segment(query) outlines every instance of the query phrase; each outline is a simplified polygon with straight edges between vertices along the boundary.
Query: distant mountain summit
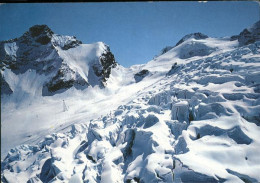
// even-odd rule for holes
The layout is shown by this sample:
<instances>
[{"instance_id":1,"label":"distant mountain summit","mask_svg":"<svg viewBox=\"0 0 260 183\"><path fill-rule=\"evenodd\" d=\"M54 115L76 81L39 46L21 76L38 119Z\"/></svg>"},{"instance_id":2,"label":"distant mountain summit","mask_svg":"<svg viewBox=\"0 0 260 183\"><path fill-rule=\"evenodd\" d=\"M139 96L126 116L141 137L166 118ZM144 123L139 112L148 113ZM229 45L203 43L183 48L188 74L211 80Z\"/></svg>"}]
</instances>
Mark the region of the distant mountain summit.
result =
<instances>
[{"instance_id":1,"label":"distant mountain summit","mask_svg":"<svg viewBox=\"0 0 260 183\"><path fill-rule=\"evenodd\" d=\"M27 75L27 72L35 71L37 74L37 81L42 84L35 87L41 88L41 93L43 96L52 95L63 92L72 87L79 89L84 89L90 86L95 86L104 87L109 76L112 68L116 67L117 64L113 55L108 46L101 42L93 44L83 44L73 36L64 36L56 34L46 25L35 25L22 35L21 37L6 41L0 42L1 77L3 81L2 86L1 95L6 94L11 95L19 84L13 83L13 79L9 78L11 72L17 75L22 74L20 80Z\"/></svg>"},{"instance_id":2,"label":"distant mountain summit","mask_svg":"<svg viewBox=\"0 0 260 183\"><path fill-rule=\"evenodd\" d=\"M166 53L174 48L175 49L179 49L179 58L184 59L190 58L196 56L204 56L208 55L217 50L218 50L218 47L211 46L215 44L207 44L206 38L207 39L214 39L202 33L198 32L197 33L193 33L189 34L186 35L177 42L175 46L167 46L161 50L159 54L155 56L155 58ZM258 21L250 27L243 30L239 35L232 36L227 40L233 41L237 40L238 42L237 47L239 47L254 43L255 42L260 40L260 21ZM225 38L222 39L225 40Z\"/></svg>"},{"instance_id":3,"label":"distant mountain summit","mask_svg":"<svg viewBox=\"0 0 260 183\"><path fill-rule=\"evenodd\" d=\"M238 40L239 44L239 46L242 46L250 44L260 40L260 21L257 22L250 27L245 29L238 35L233 36L232 35L231 40Z\"/></svg>"},{"instance_id":4,"label":"distant mountain summit","mask_svg":"<svg viewBox=\"0 0 260 183\"><path fill-rule=\"evenodd\" d=\"M179 50L179 54L178 57L182 59L185 59L190 58L196 56L205 56L210 54L215 51L216 51L216 48L208 46L209 45L204 44L206 39L209 38L208 36L199 32L198 33L194 33L186 35L178 41L176 45L174 46L167 46L160 51L162 52L158 55L160 55L164 54L174 48Z\"/></svg>"},{"instance_id":5,"label":"distant mountain summit","mask_svg":"<svg viewBox=\"0 0 260 183\"><path fill-rule=\"evenodd\" d=\"M208 36L199 32L197 33L193 33L186 35L179 41L177 43L175 46L177 46L181 44L185 41L191 38L194 38L195 40L199 40L208 38Z\"/></svg>"},{"instance_id":6,"label":"distant mountain summit","mask_svg":"<svg viewBox=\"0 0 260 183\"><path fill-rule=\"evenodd\" d=\"M1 68L3 95L1 103L1 179L2 183L43 183L56 182L121 183L177 183L181 182L186 183L231 183L255 183L260 181L260 51L259 30L257 24L245 30L232 41L230 37L212 38L200 33L190 34L182 38L177 46L165 48L164 53L145 64L136 65L126 68L117 64L108 46L101 42L90 44L83 44L74 37L55 35L47 26L36 26L32 28L20 38L1 43L1 59L5 61ZM41 95L55 95L46 98Z\"/></svg>"},{"instance_id":7,"label":"distant mountain summit","mask_svg":"<svg viewBox=\"0 0 260 183\"><path fill-rule=\"evenodd\" d=\"M2 183L47 183L51 182L126 183L143 183L160 182L175 183L179 182L188 183L217 183L221 182L250 183L260 182L260 52L259 30L258 23L231 41L230 37L218 38L210 38L200 33L190 34L182 38L181 43L171 48L166 48L163 54L146 63L125 68L117 64L108 46L101 42L90 44L83 44L74 37L54 34L47 26L36 26L32 28L20 38L1 43L1 59L5 61L1 68L2 89L3 95L1 102L1 179ZM55 95L49 97L44 95Z\"/></svg>"},{"instance_id":8,"label":"distant mountain summit","mask_svg":"<svg viewBox=\"0 0 260 183\"><path fill-rule=\"evenodd\" d=\"M200 40L208 38L208 36L199 32L197 33L193 33L186 35L177 42L175 46L167 46L162 49L159 55L155 56L157 57L167 52L173 48L176 47L186 41L193 38L193 39L198 40Z\"/></svg>"}]
</instances>

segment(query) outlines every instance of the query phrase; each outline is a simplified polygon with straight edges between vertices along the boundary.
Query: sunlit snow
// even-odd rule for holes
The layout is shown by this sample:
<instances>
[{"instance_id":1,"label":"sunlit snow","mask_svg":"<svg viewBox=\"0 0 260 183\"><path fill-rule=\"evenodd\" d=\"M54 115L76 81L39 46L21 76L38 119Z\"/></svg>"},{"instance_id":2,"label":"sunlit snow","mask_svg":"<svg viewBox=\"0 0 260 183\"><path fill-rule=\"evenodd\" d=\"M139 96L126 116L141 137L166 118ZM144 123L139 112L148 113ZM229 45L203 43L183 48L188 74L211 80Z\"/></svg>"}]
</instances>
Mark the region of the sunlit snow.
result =
<instances>
[{"instance_id":1,"label":"sunlit snow","mask_svg":"<svg viewBox=\"0 0 260 183\"><path fill-rule=\"evenodd\" d=\"M3 182L103 182L230 182L260 182L260 121L260 41L239 47L238 40L231 40L227 38L207 38L198 40L191 36L182 43L143 65L135 65L129 68L118 65L112 70L104 88L93 85L81 90L72 87L64 92L49 96L42 96L42 87L49 76L38 73L34 70L28 70L21 74L16 74L7 68L1 72L13 92L11 95L3 95L1 105L1 174ZM94 83L98 82L97 78L90 76L90 64L100 57L105 48L104 42L89 44L82 44L67 50L57 47L57 54L73 70L86 80ZM14 57L18 48L15 44L6 43L5 48L7 54ZM59 45L63 44L70 37L60 37L56 35L52 41ZM148 69L149 73L136 82L134 75ZM58 56L52 53L46 60Z\"/></svg>"}]
</instances>

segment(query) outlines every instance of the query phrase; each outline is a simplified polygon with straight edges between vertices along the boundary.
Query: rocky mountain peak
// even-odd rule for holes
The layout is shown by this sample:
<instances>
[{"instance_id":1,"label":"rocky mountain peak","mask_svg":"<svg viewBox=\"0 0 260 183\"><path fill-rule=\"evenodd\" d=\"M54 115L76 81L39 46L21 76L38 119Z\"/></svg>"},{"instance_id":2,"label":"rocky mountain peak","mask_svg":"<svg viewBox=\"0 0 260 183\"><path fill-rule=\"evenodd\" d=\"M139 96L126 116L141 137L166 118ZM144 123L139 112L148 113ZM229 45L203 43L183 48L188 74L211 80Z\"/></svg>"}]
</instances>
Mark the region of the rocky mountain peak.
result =
<instances>
[{"instance_id":1,"label":"rocky mountain peak","mask_svg":"<svg viewBox=\"0 0 260 183\"><path fill-rule=\"evenodd\" d=\"M198 32L197 33L193 33L186 35L178 42L177 43L175 46L177 46L184 42L185 41L191 38L193 38L197 40L205 39L209 37L208 36L202 33Z\"/></svg>"},{"instance_id":2,"label":"rocky mountain peak","mask_svg":"<svg viewBox=\"0 0 260 183\"><path fill-rule=\"evenodd\" d=\"M260 20L258 21L250 27L248 28L247 28L249 32L258 34L259 36L260 28Z\"/></svg>"},{"instance_id":3,"label":"rocky mountain peak","mask_svg":"<svg viewBox=\"0 0 260 183\"><path fill-rule=\"evenodd\" d=\"M116 67L117 64L113 54L108 46L103 43L98 46L100 44L83 44L74 36L67 36L55 34L47 25L35 25L28 29L21 37L7 41L0 42L0 61L2 61L0 68L4 74L1 80L3 80L5 90L1 93L10 95L14 92L9 84L13 82L3 77L8 74L5 74L11 72L16 75L34 71L39 75L44 75L46 78L39 87L42 87L42 95L47 96L54 95L65 91L72 87L81 90L86 88L89 86L96 86L105 87L107 79L108 79L111 73L111 69Z\"/></svg>"},{"instance_id":4,"label":"rocky mountain peak","mask_svg":"<svg viewBox=\"0 0 260 183\"><path fill-rule=\"evenodd\" d=\"M244 29L239 35L238 39L239 43L240 46L247 45L259 40L260 40L260 21L259 21L255 23L252 27Z\"/></svg>"},{"instance_id":5,"label":"rocky mountain peak","mask_svg":"<svg viewBox=\"0 0 260 183\"><path fill-rule=\"evenodd\" d=\"M24 42L28 41L30 44L30 41L28 40L34 41L43 45L49 44L54 33L47 25L34 25L36 26L32 26L26 33L25 32L21 38L23 41Z\"/></svg>"},{"instance_id":6,"label":"rocky mountain peak","mask_svg":"<svg viewBox=\"0 0 260 183\"><path fill-rule=\"evenodd\" d=\"M29 33L30 33L32 37L36 37L42 34L46 34L46 35L50 36L54 34L52 30L46 25L35 25L30 28L29 29Z\"/></svg>"},{"instance_id":7,"label":"rocky mountain peak","mask_svg":"<svg viewBox=\"0 0 260 183\"><path fill-rule=\"evenodd\" d=\"M234 40L238 40L239 44L239 46L242 46L250 44L260 40L260 21L257 22L250 27L245 29L241 32L240 33L239 35L231 36L230 40L232 41Z\"/></svg>"},{"instance_id":8,"label":"rocky mountain peak","mask_svg":"<svg viewBox=\"0 0 260 183\"><path fill-rule=\"evenodd\" d=\"M20 41L0 43L0 60L13 61L14 68L8 68L4 65L0 73L2 97L1 95L1 158L1 179L2 183L13 182L41 183L54 182L124 182L129 183L172 182L209 182L213 183L222 182L260 182L260 161L259 157L260 149L260 46L259 42L238 48L238 41L231 41L227 38L211 38L200 40L202 36L192 35L180 45L171 49L166 47L163 51L167 53L147 63L126 68L119 66L113 69L117 63L108 46L101 42L76 46L67 50L63 47L74 37L52 34L51 44L41 45L28 35L29 45ZM97 88L107 81L107 89ZM243 35L250 33L252 29L248 29Z\"/></svg>"}]
</instances>

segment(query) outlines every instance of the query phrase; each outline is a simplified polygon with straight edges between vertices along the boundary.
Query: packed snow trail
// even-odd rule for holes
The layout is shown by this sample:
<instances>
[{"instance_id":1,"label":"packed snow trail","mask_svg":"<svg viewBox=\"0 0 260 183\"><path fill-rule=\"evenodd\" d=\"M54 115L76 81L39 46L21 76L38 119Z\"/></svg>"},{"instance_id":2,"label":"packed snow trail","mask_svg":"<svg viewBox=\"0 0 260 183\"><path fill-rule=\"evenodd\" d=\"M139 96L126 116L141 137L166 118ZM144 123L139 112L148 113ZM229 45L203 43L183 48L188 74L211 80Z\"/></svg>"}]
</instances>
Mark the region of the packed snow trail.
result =
<instances>
[{"instance_id":1,"label":"packed snow trail","mask_svg":"<svg viewBox=\"0 0 260 183\"><path fill-rule=\"evenodd\" d=\"M260 161L259 156L260 148L260 42L240 45L248 42L242 31L237 39L231 41L227 38L210 38L197 34L185 36L183 42L167 50L162 54L146 64L124 68L119 65L111 70L111 75L106 82L106 88L91 87L81 90L71 88L62 93L50 97L34 96L31 100L17 104L11 99L5 101L4 111L12 108L13 116L8 113L4 113L3 119L9 119L9 122L19 125L15 119L20 119L28 124L28 128L35 132L29 137L22 137L19 145L9 151L5 158L1 160L1 177L3 182L132 182L189 182L260 182ZM8 134L12 129L5 126L6 132L2 131L2 140L8 141ZM37 117L42 122L39 131L34 131L39 123L30 124L29 121L37 121ZM24 112L29 114L34 107L36 116L29 115L23 116ZM66 101L67 111L63 112L63 100ZM257 27L253 27L251 31L254 37ZM28 135L28 131L20 131L22 135ZM20 132L17 126L15 133ZM50 123L54 128L49 128Z\"/></svg>"},{"instance_id":2,"label":"packed snow trail","mask_svg":"<svg viewBox=\"0 0 260 183\"><path fill-rule=\"evenodd\" d=\"M22 145L10 151L7 157L2 163L3 167L3 180L17 182L26 180L47 182L51 180L55 182L78 179L82 181L97 182L131 182L131 180L145 182L227 182L259 181L260 162L258 157L260 144L259 125L260 98L259 91L260 52L260 42L216 55L195 60L182 64L173 64L173 68L159 81L147 87L133 100L126 105L121 106L111 114L106 115L102 118L79 124L75 124L66 132L49 135L37 145Z\"/></svg>"}]
</instances>

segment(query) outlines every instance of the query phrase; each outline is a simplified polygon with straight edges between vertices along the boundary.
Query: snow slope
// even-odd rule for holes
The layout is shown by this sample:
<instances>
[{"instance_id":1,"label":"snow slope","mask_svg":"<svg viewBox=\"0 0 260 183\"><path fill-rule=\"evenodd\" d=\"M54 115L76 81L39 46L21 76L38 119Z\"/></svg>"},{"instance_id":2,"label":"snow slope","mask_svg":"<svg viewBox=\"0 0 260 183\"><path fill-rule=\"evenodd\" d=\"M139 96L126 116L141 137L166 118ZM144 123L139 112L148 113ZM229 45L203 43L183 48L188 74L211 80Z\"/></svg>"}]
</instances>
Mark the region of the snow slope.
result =
<instances>
[{"instance_id":1,"label":"snow slope","mask_svg":"<svg viewBox=\"0 0 260 183\"><path fill-rule=\"evenodd\" d=\"M2 86L2 87L11 89L14 96L17 93L24 93L21 95L28 95L35 96L40 95L47 96L51 96L65 91L72 87L80 90L84 90L89 86L95 86L104 87L111 72L111 68L115 68L117 64L108 46L101 42L90 44L83 44L73 36L62 36L53 33L47 25L35 25L20 37L12 40L4 41L0 42L0 48L1 72L1 76L8 86ZM25 80L28 84L24 87L24 83L14 83L15 79L11 76L14 75L19 76L19 80ZM40 90L35 93L34 90ZM29 80L27 78L35 78ZM1 92L1 95L6 93ZM18 100L24 99L23 97ZM35 83L30 83L32 81Z\"/></svg>"},{"instance_id":2,"label":"snow slope","mask_svg":"<svg viewBox=\"0 0 260 183\"><path fill-rule=\"evenodd\" d=\"M228 38L211 38L204 36L202 40L192 36L185 36L182 42L146 64L125 68L119 65L113 68L104 88L93 86L80 91L73 87L62 93L51 96L40 96L28 97L26 101L20 102L15 100L12 94L1 104L2 110L1 147L2 161L1 177L3 182L188 182L260 182L260 161L259 157L260 149L260 46L259 40L247 45L239 46L238 38L232 41ZM88 77L86 72L88 65L84 66L84 61L91 51L85 55L78 54L74 55L71 50L76 49L81 54L86 46L82 45L65 51L58 50L64 61L68 60L68 65L79 73ZM9 75L13 82L18 82L19 78L15 74ZM63 110L63 99L68 107L67 111ZM26 86L26 78L23 83L21 87Z\"/></svg>"}]
</instances>

